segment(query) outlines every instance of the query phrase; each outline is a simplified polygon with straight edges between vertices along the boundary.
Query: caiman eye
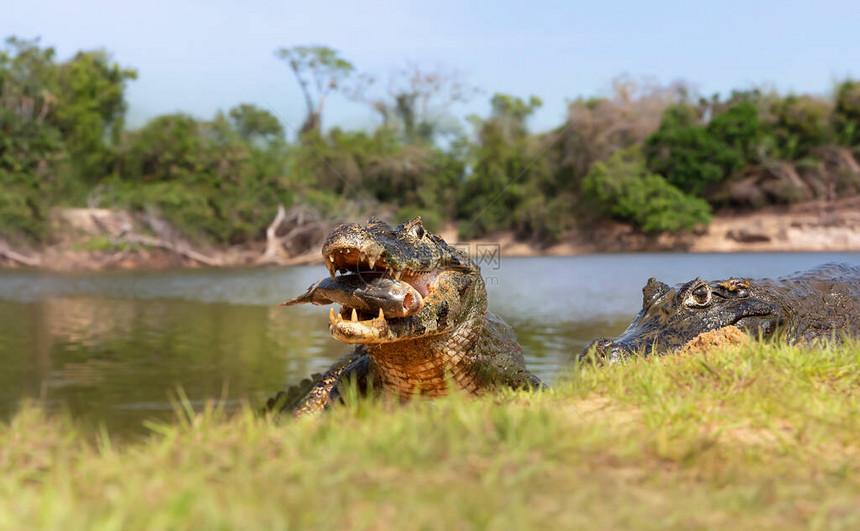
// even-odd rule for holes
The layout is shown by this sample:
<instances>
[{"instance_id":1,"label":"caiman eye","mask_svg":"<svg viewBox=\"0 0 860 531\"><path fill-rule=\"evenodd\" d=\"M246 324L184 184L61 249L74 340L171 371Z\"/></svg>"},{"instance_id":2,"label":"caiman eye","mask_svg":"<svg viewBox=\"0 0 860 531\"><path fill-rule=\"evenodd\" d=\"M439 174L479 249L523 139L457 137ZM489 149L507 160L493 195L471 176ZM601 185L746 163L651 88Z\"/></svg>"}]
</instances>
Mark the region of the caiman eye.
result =
<instances>
[{"instance_id":1,"label":"caiman eye","mask_svg":"<svg viewBox=\"0 0 860 531\"><path fill-rule=\"evenodd\" d=\"M685 305L692 308L697 307L703 307L710 304L712 297L711 288L707 285L701 285L692 290L685 301Z\"/></svg>"},{"instance_id":2,"label":"caiman eye","mask_svg":"<svg viewBox=\"0 0 860 531\"><path fill-rule=\"evenodd\" d=\"M416 224L416 225L412 227L410 231L413 236L419 239L422 239L425 235L426 231L425 230L421 224Z\"/></svg>"}]
</instances>

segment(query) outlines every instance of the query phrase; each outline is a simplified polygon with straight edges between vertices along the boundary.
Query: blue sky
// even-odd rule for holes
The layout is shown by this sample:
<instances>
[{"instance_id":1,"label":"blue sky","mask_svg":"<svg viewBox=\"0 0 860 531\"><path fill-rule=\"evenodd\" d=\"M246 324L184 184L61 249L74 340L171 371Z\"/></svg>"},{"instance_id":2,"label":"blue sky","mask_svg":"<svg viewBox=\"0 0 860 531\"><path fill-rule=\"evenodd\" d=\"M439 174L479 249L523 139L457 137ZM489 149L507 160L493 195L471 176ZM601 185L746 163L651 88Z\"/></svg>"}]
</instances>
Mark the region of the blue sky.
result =
<instances>
[{"instance_id":1,"label":"blue sky","mask_svg":"<svg viewBox=\"0 0 860 531\"><path fill-rule=\"evenodd\" d=\"M289 69L272 54L280 46L324 44L337 49L360 69L379 76L408 61L431 67L438 65L462 71L468 81L484 91L456 112L486 115L493 92L540 96L545 103L531 122L535 131L561 125L568 100L607 93L612 79L622 73L667 84L678 79L688 81L705 94L761 86L787 91L828 94L836 80L860 74L860 2L820 0L814 3L785 1L660 2L626 1L559 2L367 1L362 2L216 1L151 0L147 2L53 1L8 2L3 8L0 36L42 37L42 44L55 46L63 59L80 49L107 48L120 64L138 69L140 78L129 85L130 126L161 113L183 111L205 119L244 101L270 108L290 126L301 125L305 105ZM377 123L367 106L332 97L324 113L325 126L364 127Z\"/></svg>"}]
</instances>

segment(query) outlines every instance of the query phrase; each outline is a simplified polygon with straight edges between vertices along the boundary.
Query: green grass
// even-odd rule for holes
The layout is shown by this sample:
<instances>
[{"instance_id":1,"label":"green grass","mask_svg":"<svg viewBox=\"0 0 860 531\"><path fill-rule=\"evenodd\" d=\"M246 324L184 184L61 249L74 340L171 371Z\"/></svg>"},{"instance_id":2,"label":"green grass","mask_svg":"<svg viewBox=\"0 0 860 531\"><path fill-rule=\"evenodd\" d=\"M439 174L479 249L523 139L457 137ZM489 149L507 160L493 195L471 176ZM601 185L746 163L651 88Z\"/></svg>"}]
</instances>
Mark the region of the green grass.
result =
<instances>
[{"instance_id":1,"label":"green grass","mask_svg":"<svg viewBox=\"0 0 860 531\"><path fill-rule=\"evenodd\" d=\"M85 435L67 418L48 418L37 407L24 407L8 425L0 426L0 528L176 529L341 527L358 528L666 528L712 527L751 529L779 527L858 528L860 520L860 346L801 348L751 343L697 357L678 356L573 372L567 382L544 394L509 394L472 400L457 396L434 402L422 401L406 406L367 401L343 407L318 419L274 422L250 411L228 417L212 408L202 413L182 412L175 423L156 425L145 440L113 444L107 434Z\"/></svg>"},{"instance_id":2,"label":"green grass","mask_svg":"<svg viewBox=\"0 0 860 531\"><path fill-rule=\"evenodd\" d=\"M72 247L76 251L110 252L131 251L152 248L152 246L138 243L118 242L114 242L107 236L93 236L81 241L75 242Z\"/></svg>"}]
</instances>

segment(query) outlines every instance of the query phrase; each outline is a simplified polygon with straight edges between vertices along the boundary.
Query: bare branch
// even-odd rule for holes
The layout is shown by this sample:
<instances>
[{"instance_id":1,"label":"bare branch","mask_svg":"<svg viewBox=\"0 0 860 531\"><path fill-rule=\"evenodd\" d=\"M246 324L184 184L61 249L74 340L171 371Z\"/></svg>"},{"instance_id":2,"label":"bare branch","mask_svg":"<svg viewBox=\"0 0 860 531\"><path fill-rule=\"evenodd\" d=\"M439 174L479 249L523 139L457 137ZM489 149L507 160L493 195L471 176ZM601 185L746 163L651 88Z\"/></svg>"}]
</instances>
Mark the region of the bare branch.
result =
<instances>
[{"instance_id":1,"label":"bare branch","mask_svg":"<svg viewBox=\"0 0 860 531\"><path fill-rule=\"evenodd\" d=\"M317 256L314 252L331 228L329 223L320 220L316 212L306 207L297 206L287 211L283 205L279 205L276 216L266 230L267 242L265 251L257 260L257 264L277 264L298 263L311 260L310 255L314 261ZM284 225L293 227L279 237L278 230Z\"/></svg>"},{"instance_id":2,"label":"bare branch","mask_svg":"<svg viewBox=\"0 0 860 531\"><path fill-rule=\"evenodd\" d=\"M14 262L31 267L38 267L42 265L41 262L38 258L32 258L21 254L12 249L10 245L4 240L0 239L0 256L4 257Z\"/></svg>"}]
</instances>

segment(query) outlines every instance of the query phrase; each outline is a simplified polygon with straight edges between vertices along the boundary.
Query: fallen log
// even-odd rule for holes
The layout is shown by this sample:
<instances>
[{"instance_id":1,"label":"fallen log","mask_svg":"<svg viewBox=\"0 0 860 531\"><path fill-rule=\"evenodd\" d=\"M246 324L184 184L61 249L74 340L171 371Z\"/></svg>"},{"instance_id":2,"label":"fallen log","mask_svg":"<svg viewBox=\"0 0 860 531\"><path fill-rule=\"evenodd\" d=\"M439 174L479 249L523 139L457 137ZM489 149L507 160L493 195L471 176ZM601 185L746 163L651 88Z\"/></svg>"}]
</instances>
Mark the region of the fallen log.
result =
<instances>
[{"instance_id":1,"label":"fallen log","mask_svg":"<svg viewBox=\"0 0 860 531\"><path fill-rule=\"evenodd\" d=\"M330 224L319 220L319 216L314 210L299 206L287 211L283 205L279 205L276 215L266 230L266 248L264 252L257 260L257 264L293 264L298 262L304 263L316 260L310 256L318 245L330 230ZM283 225L292 226L285 234L279 236L278 231Z\"/></svg>"},{"instance_id":2,"label":"fallen log","mask_svg":"<svg viewBox=\"0 0 860 531\"><path fill-rule=\"evenodd\" d=\"M142 244L167 250L203 264L209 266L217 267L223 265L220 259L210 257L196 251L182 244L177 244L158 238L132 233L128 233L117 239L119 242L135 244Z\"/></svg>"},{"instance_id":3,"label":"fallen log","mask_svg":"<svg viewBox=\"0 0 860 531\"><path fill-rule=\"evenodd\" d=\"M11 248L11 247L5 240L0 240L0 256L4 257L14 262L31 267L37 267L41 266L41 260L35 257L29 257L19 253Z\"/></svg>"}]
</instances>

